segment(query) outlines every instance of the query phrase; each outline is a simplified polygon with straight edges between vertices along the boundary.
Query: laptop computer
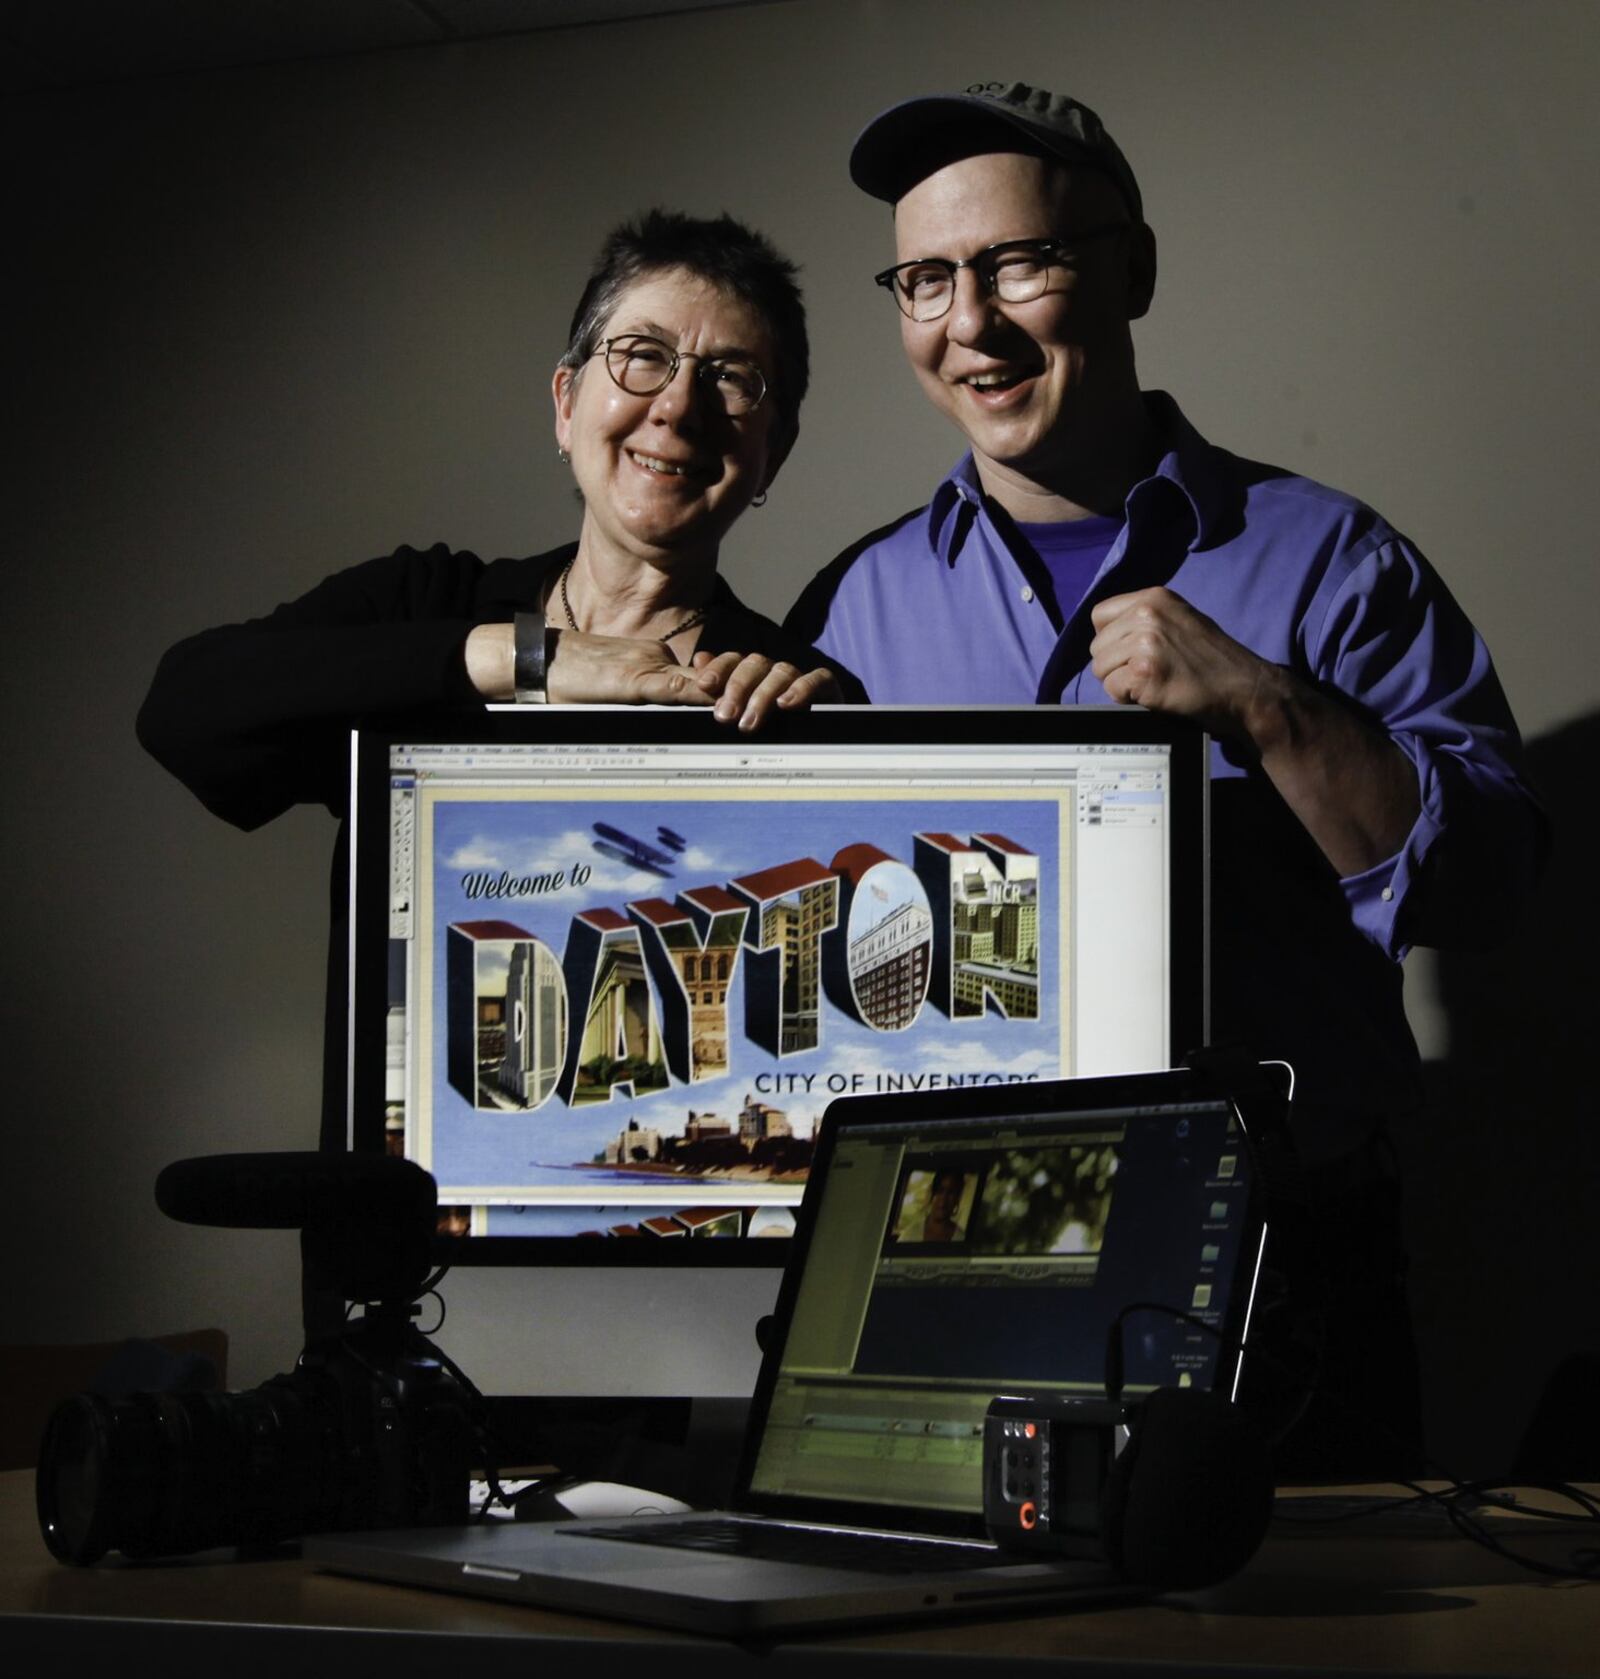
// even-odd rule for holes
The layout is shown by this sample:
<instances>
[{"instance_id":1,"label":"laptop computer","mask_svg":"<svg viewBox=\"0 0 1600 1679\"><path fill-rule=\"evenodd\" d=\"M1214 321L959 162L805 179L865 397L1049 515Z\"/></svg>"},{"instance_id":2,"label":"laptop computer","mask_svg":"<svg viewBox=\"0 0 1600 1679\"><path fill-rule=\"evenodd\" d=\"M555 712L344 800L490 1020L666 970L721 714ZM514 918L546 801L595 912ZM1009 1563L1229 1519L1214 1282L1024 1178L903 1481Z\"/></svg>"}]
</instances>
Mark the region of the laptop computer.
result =
<instances>
[{"instance_id":1,"label":"laptop computer","mask_svg":"<svg viewBox=\"0 0 1600 1679\"><path fill-rule=\"evenodd\" d=\"M754 1398L729 1511L545 1524L492 1521L464 1527L310 1536L306 1558L332 1571L734 1637L1039 1605L1058 1609L1139 1595L1099 1562L1020 1558L987 1542L982 1521L982 1427L990 1399L1001 1394L1104 1397L1109 1329L1128 1302L1159 1302L1186 1316L1144 1311L1125 1325L1122 1373L1128 1398L1166 1385L1236 1390L1265 1234L1263 1199L1249 1141L1256 1095L1226 1088L1215 1073L1184 1070L1010 1085L992 1083L841 1098L827 1108Z\"/></svg>"}]
</instances>

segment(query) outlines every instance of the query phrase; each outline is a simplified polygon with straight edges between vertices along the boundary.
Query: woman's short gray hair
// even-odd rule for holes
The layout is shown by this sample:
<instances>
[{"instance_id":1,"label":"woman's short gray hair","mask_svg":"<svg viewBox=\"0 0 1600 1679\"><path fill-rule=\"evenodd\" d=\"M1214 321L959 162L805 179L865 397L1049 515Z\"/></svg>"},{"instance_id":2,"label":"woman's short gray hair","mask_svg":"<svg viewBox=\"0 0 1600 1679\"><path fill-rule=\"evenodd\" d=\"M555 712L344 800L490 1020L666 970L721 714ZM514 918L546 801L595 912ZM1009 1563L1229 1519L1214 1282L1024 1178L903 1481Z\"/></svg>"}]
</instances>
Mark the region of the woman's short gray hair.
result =
<instances>
[{"instance_id":1,"label":"woman's short gray hair","mask_svg":"<svg viewBox=\"0 0 1600 1679\"><path fill-rule=\"evenodd\" d=\"M606 239L572 319L568 346L559 364L577 370L596 352L602 332L629 288L645 276L681 268L749 305L760 315L771 333L777 364L772 393L785 429L791 436L798 429L798 413L809 383L809 346L802 295L796 282L797 268L762 235L727 215L705 220L656 207L613 229Z\"/></svg>"}]
</instances>

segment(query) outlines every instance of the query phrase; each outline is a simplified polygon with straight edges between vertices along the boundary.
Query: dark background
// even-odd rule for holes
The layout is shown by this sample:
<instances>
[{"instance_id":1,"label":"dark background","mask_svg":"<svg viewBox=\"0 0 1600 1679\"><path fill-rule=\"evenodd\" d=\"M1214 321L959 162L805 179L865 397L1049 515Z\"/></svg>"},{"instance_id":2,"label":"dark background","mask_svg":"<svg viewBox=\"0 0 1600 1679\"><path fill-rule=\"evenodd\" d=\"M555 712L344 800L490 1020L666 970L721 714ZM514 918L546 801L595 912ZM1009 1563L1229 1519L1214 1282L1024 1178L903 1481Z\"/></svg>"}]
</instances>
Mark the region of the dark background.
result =
<instances>
[{"instance_id":1,"label":"dark background","mask_svg":"<svg viewBox=\"0 0 1600 1679\"><path fill-rule=\"evenodd\" d=\"M1600 162L1591 69L1600 57L1600 13L1584 0L1353 0L1332 8L1146 0L799 0L464 40L437 26L495 6L295 6L258 3L225 11L260 43L219 50L207 7L15 7L0 29L0 114L8 153L4 634L6 1234L12 1340L96 1339L223 1323L241 1386L286 1367L299 1345L293 1237L178 1228L155 1211L148 1185L172 1157L229 1148L304 1148L315 1138L329 821L302 810L249 837L215 822L137 750L131 721L162 648L197 627L261 611L358 558L440 539L487 554L537 552L573 535L578 517L550 435L548 379L591 254L608 225L651 201L746 215L804 264L817 378L794 460L726 549L726 572L753 605L779 611L835 550L921 500L959 450L902 367L894 323L866 278L889 258L888 216L847 185L843 159L860 124L899 96L1014 75L1073 91L1099 109L1135 164L1162 247L1162 283L1138 339L1145 382L1173 390L1199 428L1242 452L1312 473L1369 498L1428 552L1488 639L1560 826L1555 870L1514 944L1488 957L1411 958L1407 1001L1430 1062L1431 1105L1402 1134L1431 1438L1448 1463L1492 1472L1514 1459L1557 1372L1596 1350L1592 773L1600 708L1593 517L1596 233L1584 193ZM607 1298L600 1337L582 1276L541 1287L525 1332L541 1338L552 1391L617 1391L693 1380L703 1362L694 1313L639 1276ZM770 1277L749 1298L694 1303L742 1344ZM283 44L272 25L316 14L324 34Z\"/></svg>"}]
</instances>

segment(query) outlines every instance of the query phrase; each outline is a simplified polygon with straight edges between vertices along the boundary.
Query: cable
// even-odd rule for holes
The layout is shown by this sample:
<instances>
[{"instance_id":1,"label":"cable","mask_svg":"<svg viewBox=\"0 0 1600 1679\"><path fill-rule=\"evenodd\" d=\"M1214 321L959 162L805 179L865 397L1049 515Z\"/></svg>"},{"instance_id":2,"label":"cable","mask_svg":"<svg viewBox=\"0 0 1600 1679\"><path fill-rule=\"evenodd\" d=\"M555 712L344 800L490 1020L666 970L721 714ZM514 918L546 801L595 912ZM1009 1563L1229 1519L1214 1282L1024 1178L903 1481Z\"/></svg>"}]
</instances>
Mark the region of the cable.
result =
<instances>
[{"instance_id":1,"label":"cable","mask_svg":"<svg viewBox=\"0 0 1600 1679\"><path fill-rule=\"evenodd\" d=\"M1551 1578L1600 1580L1600 1547L1580 1547L1572 1551L1569 1565L1551 1564L1515 1550L1462 1507L1458 1499L1450 1499L1444 1506L1453 1526L1465 1537L1513 1564ZM1569 1499L1586 1513L1576 1519L1576 1525L1600 1524L1600 1509L1592 1498L1580 1489L1567 1483L1535 1482L1526 1485ZM1526 1516L1574 1525L1574 1518L1559 1513L1525 1508L1520 1511ZM1497 1485L1502 1483L1457 1483L1459 1490L1470 1492L1475 1485Z\"/></svg>"},{"instance_id":2,"label":"cable","mask_svg":"<svg viewBox=\"0 0 1600 1679\"><path fill-rule=\"evenodd\" d=\"M1155 1312L1185 1322L1209 1335L1223 1347L1242 1356L1248 1351L1249 1356L1273 1368L1290 1382L1292 1390L1300 1393L1299 1401L1288 1419L1269 1432L1269 1441L1276 1445L1301 1419L1319 1390L1322 1359L1319 1346L1314 1369L1310 1375L1295 1371L1283 1360L1255 1346L1247 1348L1237 1338L1226 1336L1214 1325L1190 1312L1155 1301L1134 1301L1123 1307L1115 1316L1108 1330L1105 1370L1106 1396L1113 1402L1120 1400L1124 1384L1124 1361L1123 1324L1130 1315L1143 1311Z\"/></svg>"},{"instance_id":3,"label":"cable","mask_svg":"<svg viewBox=\"0 0 1600 1679\"><path fill-rule=\"evenodd\" d=\"M1519 1515L1562 1524L1600 1527L1600 1501L1569 1482L1470 1480L1456 1476L1424 1452L1423 1464L1447 1484L1439 1491L1398 1476L1392 1484L1410 1489L1410 1498L1375 1499L1365 1508L1329 1516L1278 1518L1304 1524L1360 1519L1428 1502L1439 1506L1458 1534L1514 1565L1551 1578L1600 1580L1600 1546L1574 1549L1569 1565L1554 1564L1522 1554L1484 1526L1472 1506L1506 1507L1508 1500L1493 1496L1498 1490L1524 1486L1568 1499L1584 1513L1577 1516L1516 1505ZM1313 1398L1318 1396L1344 1410L1349 1416L1389 1437L1400 1450L1414 1449L1389 1430L1386 1425L1314 1379L1308 1382L1279 1360L1257 1347L1248 1348L1191 1312L1153 1301L1134 1301L1120 1309L1108 1330L1105 1383L1108 1400L1119 1401L1124 1387L1123 1324L1128 1317L1140 1311L1156 1312L1198 1328L1229 1350L1265 1361L1305 1391L1291 1419L1268 1437L1275 1445L1302 1416Z\"/></svg>"},{"instance_id":4,"label":"cable","mask_svg":"<svg viewBox=\"0 0 1600 1679\"><path fill-rule=\"evenodd\" d=\"M439 1315L434 1325L425 1330L418 1328L418 1332L426 1338L437 1334L445 1323L448 1312L447 1304L444 1298L433 1285L434 1278L430 1280L419 1300L431 1297L436 1303L439 1309Z\"/></svg>"}]
</instances>

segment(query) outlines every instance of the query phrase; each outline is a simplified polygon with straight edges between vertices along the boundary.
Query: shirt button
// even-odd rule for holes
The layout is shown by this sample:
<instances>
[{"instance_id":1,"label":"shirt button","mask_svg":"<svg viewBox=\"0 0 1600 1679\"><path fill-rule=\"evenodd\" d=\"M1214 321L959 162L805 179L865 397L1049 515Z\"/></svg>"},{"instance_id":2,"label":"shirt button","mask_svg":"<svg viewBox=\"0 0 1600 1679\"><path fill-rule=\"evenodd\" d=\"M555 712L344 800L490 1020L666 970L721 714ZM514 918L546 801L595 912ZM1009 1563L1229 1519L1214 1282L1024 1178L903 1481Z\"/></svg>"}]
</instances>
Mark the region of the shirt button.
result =
<instances>
[{"instance_id":1,"label":"shirt button","mask_svg":"<svg viewBox=\"0 0 1600 1679\"><path fill-rule=\"evenodd\" d=\"M1031 586L1025 586L1021 590L1021 599L1025 602L1031 602L1034 598L1034 592Z\"/></svg>"},{"instance_id":2,"label":"shirt button","mask_svg":"<svg viewBox=\"0 0 1600 1679\"><path fill-rule=\"evenodd\" d=\"M1381 892L1381 897L1384 902L1391 902L1394 896L1393 889L1389 887L1384 887Z\"/></svg>"}]
</instances>

